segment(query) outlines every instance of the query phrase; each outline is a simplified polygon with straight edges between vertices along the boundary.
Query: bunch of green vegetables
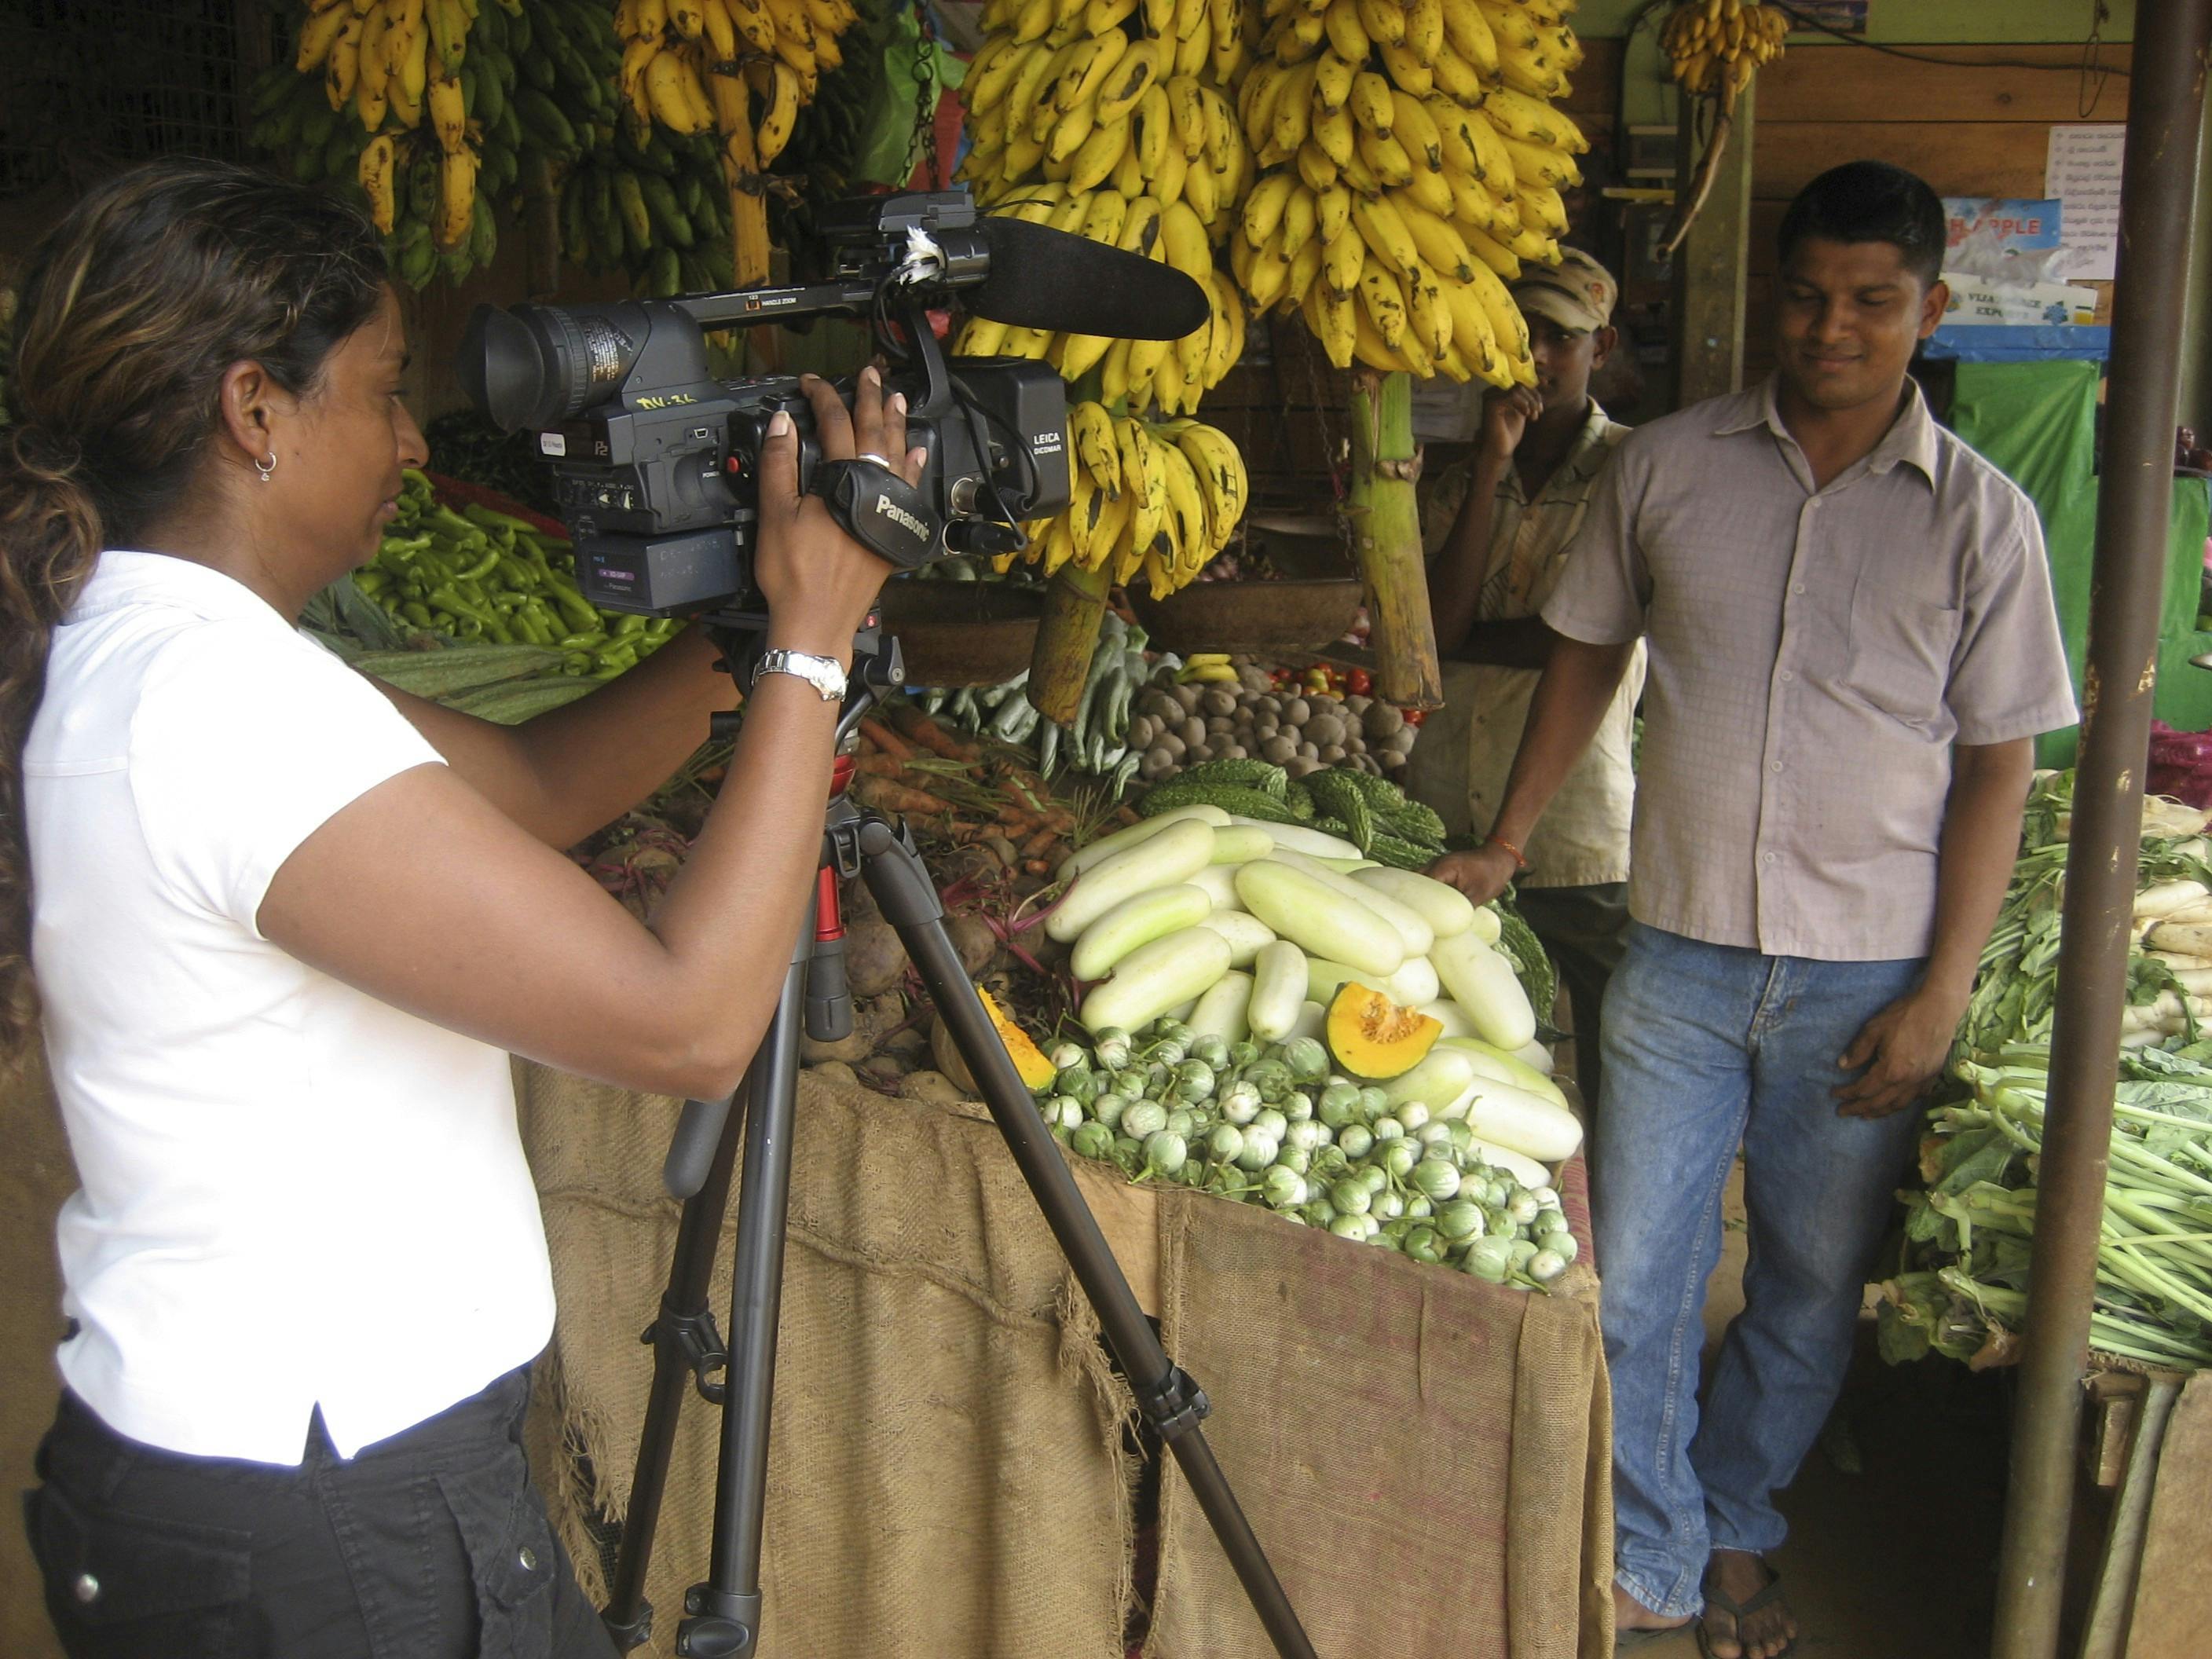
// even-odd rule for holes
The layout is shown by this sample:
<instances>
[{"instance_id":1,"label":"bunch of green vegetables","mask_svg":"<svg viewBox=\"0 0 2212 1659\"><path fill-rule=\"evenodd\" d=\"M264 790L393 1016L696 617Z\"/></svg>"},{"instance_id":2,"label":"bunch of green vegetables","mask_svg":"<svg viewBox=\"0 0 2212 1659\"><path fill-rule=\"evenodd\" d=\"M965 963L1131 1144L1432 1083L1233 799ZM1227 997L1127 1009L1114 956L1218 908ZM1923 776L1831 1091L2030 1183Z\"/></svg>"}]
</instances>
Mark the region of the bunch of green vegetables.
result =
<instances>
[{"instance_id":1,"label":"bunch of green vegetables","mask_svg":"<svg viewBox=\"0 0 2212 1659\"><path fill-rule=\"evenodd\" d=\"M559 653L559 672L601 679L612 678L653 652L680 626L672 619L599 611L584 599L577 584L571 547L520 520L471 503L458 512L439 504L426 477L410 469L392 521L371 565L356 574L355 584L392 617L419 629L465 641L530 645Z\"/></svg>"},{"instance_id":2,"label":"bunch of green vegetables","mask_svg":"<svg viewBox=\"0 0 2212 1659\"><path fill-rule=\"evenodd\" d=\"M1048 1055L1058 1074L1036 1097L1053 1134L1083 1157L1114 1163L1133 1182L1172 1182L1268 1208L1292 1221L1401 1252L1419 1261L1449 1266L1493 1283L1540 1289L1557 1281L1578 1253L1555 1189L1542 1182L1543 1165L1521 1160L1519 1176L1484 1159L1466 1121L1438 1119L1423 1103L1331 1073L1327 1047L1312 1036L1270 1044L1231 1041L1165 1018L1133 1034L1110 1028L1097 1032L1091 1047L1063 1041Z\"/></svg>"},{"instance_id":3,"label":"bunch of green vegetables","mask_svg":"<svg viewBox=\"0 0 2212 1659\"><path fill-rule=\"evenodd\" d=\"M922 699L925 708L968 731L1036 750L1039 771L1048 778L1065 769L1106 779L1110 799L1118 799L1136 771L1140 757L1128 745L1130 705L1134 694L1156 671L1173 675L1181 660L1171 653L1160 658L1158 671L1144 656L1149 635L1109 611L1103 619L1074 721L1066 727L1044 719L1026 696L1027 671L996 686L931 691Z\"/></svg>"},{"instance_id":4,"label":"bunch of green vegetables","mask_svg":"<svg viewBox=\"0 0 2212 1659\"><path fill-rule=\"evenodd\" d=\"M1236 815L1264 823L1297 824L1349 841L1362 856L1402 869L1422 871L1443 852L1443 825L1431 809L1407 797L1398 786L1378 775L1346 765L1331 765L1293 778L1286 767L1259 758L1212 759L1187 768L1149 793L1139 810L1148 817L1204 801Z\"/></svg>"},{"instance_id":5,"label":"bunch of green vegetables","mask_svg":"<svg viewBox=\"0 0 2212 1659\"><path fill-rule=\"evenodd\" d=\"M2135 909L2138 945L2130 957L2124 1039L2130 1047L2196 1037L2200 1017L2212 1011L2212 869L2203 834L2205 813L2154 796L2145 800ZM2071 817L2072 771L2039 775L2027 805L2021 848L1999 917L1983 954L1976 984L1954 1052L1963 1058L2049 1039L2055 1012L2061 914Z\"/></svg>"},{"instance_id":6,"label":"bunch of green vegetables","mask_svg":"<svg viewBox=\"0 0 2212 1659\"><path fill-rule=\"evenodd\" d=\"M2034 1180L2045 1128L2048 1045L2016 1044L1953 1066L1972 1098L1935 1110L1922 1158L1925 1190L1908 1194L1905 1270L1885 1284L1879 1330L1884 1355L1896 1362L1935 1351L1981 1367L2013 1358L2026 1309L2037 1193ZM2122 1054L2090 1334L2095 1349L2136 1362L2189 1370L2212 1364L2212 1042L2174 1049L2143 1047Z\"/></svg>"}]
</instances>

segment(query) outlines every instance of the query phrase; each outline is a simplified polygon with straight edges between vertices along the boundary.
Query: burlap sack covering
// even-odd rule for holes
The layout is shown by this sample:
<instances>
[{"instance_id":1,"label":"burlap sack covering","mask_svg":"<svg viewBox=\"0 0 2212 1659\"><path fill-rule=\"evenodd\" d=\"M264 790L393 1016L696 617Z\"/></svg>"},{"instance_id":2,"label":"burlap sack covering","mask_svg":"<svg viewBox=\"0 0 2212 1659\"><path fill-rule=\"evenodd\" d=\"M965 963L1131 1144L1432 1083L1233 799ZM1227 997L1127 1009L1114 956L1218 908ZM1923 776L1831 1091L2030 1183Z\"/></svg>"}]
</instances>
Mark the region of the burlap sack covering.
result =
<instances>
[{"instance_id":1,"label":"burlap sack covering","mask_svg":"<svg viewBox=\"0 0 2212 1659\"><path fill-rule=\"evenodd\" d=\"M1329 1659L1593 1659L1612 1652L1611 1424L1593 1276L1577 1267L1569 1294L1528 1295L1293 1226L1260 1212L1180 1190L1160 1195L1162 1324L1168 1349L1209 1393L1215 1407L1205 1430L1316 1650ZM1171 1474L1164 1486L1160 1579L1147 1659L1255 1659L1273 1652L1188 1487ZM1589 1242L1581 1165L1562 1176L1571 1226Z\"/></svg>"},{"instance_id":2,"label":"burlap sack covering","mask_svg":"<svg viewBox=\"0 0 2212 1659\"><path fill-rule=\"evenodd\" d=\"M1103 1659L1119 1655L1128 1577L1129 1479L1120 1430L1129 1399L1107 1373L1090 1310L989 1121L887 1099L805 1077L797 1114L763 1567L764 1656L927 1659ZM594 1507L618 1519L627 1504L652 1362L638 1339L662 1293L678 1213L659 1184L676 1105L521 1066L523 1126L538 1180L561 1306L556 1340L539 1373L567 1438L587 1457L592 1485L540 1434L538 1465L564 1538L595 1601L605 1583L588 1522ZM684 1588L706 1577L720 1413L693 1396L685 1402L647 1592L658 1612L653 1650L672 1653ZM730 1244L726 1235L712 1305L726 1322Z\"/></svg>"}]
</instances>

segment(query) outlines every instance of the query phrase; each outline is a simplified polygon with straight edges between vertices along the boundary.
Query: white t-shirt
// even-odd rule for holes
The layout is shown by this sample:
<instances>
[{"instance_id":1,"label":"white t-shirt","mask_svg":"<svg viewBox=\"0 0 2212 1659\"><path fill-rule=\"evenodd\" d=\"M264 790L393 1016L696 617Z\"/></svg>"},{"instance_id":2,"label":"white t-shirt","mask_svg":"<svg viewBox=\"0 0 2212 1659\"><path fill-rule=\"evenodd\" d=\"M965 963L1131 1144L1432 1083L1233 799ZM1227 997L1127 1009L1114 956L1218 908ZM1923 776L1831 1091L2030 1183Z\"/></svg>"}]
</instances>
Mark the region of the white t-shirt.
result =
<instances>
[{"instance_id":1,"label":"white t-shirt","mask_svg":"<svg viewBox=\"0 0 2212 1659\"><path fill-rule=\"evenodd\" d=\"M424 1420L538 1353L552 1329L553 1298L542 1219L520 1140L507 1054L398 1010L301 963L259 933L256 915L275 872L311 832L377 784L441 756L374 688L232 579L180 558L110 550L53 638L44 699L26 744L25 787L33 892L33 951L51 1067L82 1188L63 1206L58 1230L67 1312L80 1327L58 1355L68 1384L118 1433L179 1453L298 1464L316 1405L343 1456ZM434 860L435 846L394 845L395 861Z\"/></svg>"}]
</instances>

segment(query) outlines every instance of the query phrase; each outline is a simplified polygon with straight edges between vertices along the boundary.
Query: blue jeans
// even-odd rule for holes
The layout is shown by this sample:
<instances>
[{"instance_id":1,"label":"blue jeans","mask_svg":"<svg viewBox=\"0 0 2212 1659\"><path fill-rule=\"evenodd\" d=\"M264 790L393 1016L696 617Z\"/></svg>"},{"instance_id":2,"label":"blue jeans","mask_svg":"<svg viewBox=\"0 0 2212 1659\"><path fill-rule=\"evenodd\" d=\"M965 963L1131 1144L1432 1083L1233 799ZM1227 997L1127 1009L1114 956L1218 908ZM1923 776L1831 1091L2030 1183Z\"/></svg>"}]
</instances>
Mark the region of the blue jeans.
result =
<instances>
[{"instance_id":1,"label":"blue jeans","mask_svg":"<svg viewBox=\"0 0 2212 1659\"><path fill-rule=\"evenodd\" d=\"M1713 945L1632 923L1625 959L1609 985L1603 1008L1604 1097L1595 1122L1593 1213L1605 1348L1613 1397L1617 1582L1640 1603L1668 1617L1696 1613L1711 1550L1772 1551L1787 1533L1772 1497L1792 1480L1842 1387L1864 1285L1917 1132L1917 1110L1875 1120L1839 1118L1830 1091L1849 1079L1836 1061L1869 1018L1917 983L1921 961L1828 962ZM1723 1188L1740 1144L1743 1150L1749 1239L1743 1311L1726 1333L1701 1425L1697 1396L1705 1285L1721 1252Z\"/></svg>"}]
</instances>

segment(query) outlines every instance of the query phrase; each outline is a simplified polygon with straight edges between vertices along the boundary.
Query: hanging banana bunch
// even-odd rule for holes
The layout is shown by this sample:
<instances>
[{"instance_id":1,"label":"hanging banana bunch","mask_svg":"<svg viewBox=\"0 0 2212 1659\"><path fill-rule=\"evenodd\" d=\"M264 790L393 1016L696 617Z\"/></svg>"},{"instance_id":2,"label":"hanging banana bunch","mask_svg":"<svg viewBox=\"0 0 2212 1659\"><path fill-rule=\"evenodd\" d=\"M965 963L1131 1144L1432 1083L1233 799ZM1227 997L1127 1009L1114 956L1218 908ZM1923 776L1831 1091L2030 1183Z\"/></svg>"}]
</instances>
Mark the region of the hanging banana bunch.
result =
<instances>
[{"instance_id":1,"label":"hanging banana bunch","mask_svg":"<svg viewBox=\"0 0 2212 1659\"><path fill-rule=\"evenodd\" d=\"M1731 132L1736 103L1759 66L1781 56L1790 24L1790 15L1778 6L1730 0L1680 0L1661 29L1661 45L1669 60L1673 76L1688 94L1705 100L1711 106L1702 152L1694 169L1690 189L1680 202L1661 245L1668 257L1682 244L1710 193Z\"/></svg>"},{"instance_id":2,"label":"hanging banana bunch","mask_svg":"<svg viewBox=\"0 0 2212 1659\"><path fill-rule=\"evenodd\" d=\"M622 45L618 85L636 123L633 137L655 124L682 137L719 134L732 239L732 265L736 286L752 286L768 280L769 245L766 212L767 172L788 143L800 109L814 97L822 75L844 63L838 39L860 20L852 0L618 0L613 22Z\"/></svg>"},{"instance_id":3,"label":"hanging banana bunch","mask_svg":"<svg viewBox=\"0 0 2212 1659\"><path fill-rule=\"evenodd\" d=\"M441 275L454 283L489 263L497 249L492 201L516 185L526 155L562 167L592 143L592 121L612 115L613 42L604 15L587 0L313 0L300 8L295 59L268 70L252 92L254 147L284 158L302 182L325 181L362 202L386 237L395 276L418 289Z\"/></svg>"},{"instance_id":4,"label":"hanging banana bunch","mask_svg":"<svg viewBox=\"0 0 2212 1659\"><path fill-rule=\"evenodd\" d=\"M1568 222L1560 191L1583 181L1575 157L1589 147L1575 124L1547 100L1565 95L1583 51L1562 15L1573 7L1537 0L1283 0L1237 89L1237 114L1264 172L1247 198L1231 249L1231 266L1255 309L1295 313L1304 319L1334 364L1505 385L1534 383L1525 325L1506 286L1528 262L1553 264Z\"/></svg>"},{"instance_id":5,"label":"hanging banana bunch","mask_svg":"<svg viewBox=\"0 0 2212 1659\"><path fill-rule=\"evenodd\" d=\"M1162 598L1194 580L1204 565L1227 545L1244 510L1249 488L1241 453L1226 434L1192 419L1155 422L1112 412L1097 401L1079 401L1069 405L1072 504L1059 514L1026 523L1029 547L993 561L1001 574L1018 560L1036 565L1048 578L1066 568L1102 574L1108 581L1127 585L1143 574L1154 597Z\"/></svg>"},{"instance_id":6,"label":"hanging banana bunch","mask_svg":"<svg viewBox=\"0 0 2212 1659\"><path fill-rule=\"evenodd\" d=\"M969 321L955 343L961 353L1043 358L1072 383L1098 369L1107 403L1187 416L1241 356L1247 318L1234 286L1217 269L1213 246L1227 234L1254 168L1224 88L1241 70L1250 54L1251 16L1244 0L988 0L982 16L987 33L963 84L971 146L959 172L981 205L1166 262L1196 281L1210 300L1208 321L1178 342L1134 342Z\"/></svg>"},{"instance_id":7,"label":"hanging banana bunch","mask_svg":"<svg viewBox=\"0 0 2212 1659\"><path fill-rule=\"evenodd\" d=\"M1782 56L1790 17L1778 7L1735 0L1681 0L1666 19L1660 33L1661 46L1669 61L1673 78L1690 94L1720 97L1730 109L1759 67Z\"/></svg>"}]
</instances>

